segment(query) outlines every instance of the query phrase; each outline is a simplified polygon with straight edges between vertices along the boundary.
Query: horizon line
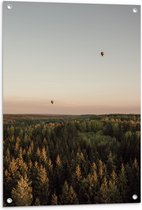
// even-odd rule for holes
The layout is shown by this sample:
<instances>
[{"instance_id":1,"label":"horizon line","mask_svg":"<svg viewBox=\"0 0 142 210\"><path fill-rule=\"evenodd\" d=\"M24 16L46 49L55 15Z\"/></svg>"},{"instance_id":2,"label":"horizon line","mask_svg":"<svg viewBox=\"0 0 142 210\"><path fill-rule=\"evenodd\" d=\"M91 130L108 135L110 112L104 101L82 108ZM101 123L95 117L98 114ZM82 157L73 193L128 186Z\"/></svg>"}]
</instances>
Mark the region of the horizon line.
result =
<instances>
[{"instance_id":1,"label":"horizon line","mask_svg":"<svg viewBox=\"0 0 142 210\"><path fill-rule=\"evenodd\" d=\"M141 113L104 113L98 114L93 113L89 114L91 113L86 114L88 113L84 114L62 114L64 113L58 114L52 114L44 113L46 114L40 113L3 113L3 115L46 115L53 116L57 116L62 115L67 116L71 115L69 116L73 116L88 115L141 115Z\"/></svg>"}]
</instances>

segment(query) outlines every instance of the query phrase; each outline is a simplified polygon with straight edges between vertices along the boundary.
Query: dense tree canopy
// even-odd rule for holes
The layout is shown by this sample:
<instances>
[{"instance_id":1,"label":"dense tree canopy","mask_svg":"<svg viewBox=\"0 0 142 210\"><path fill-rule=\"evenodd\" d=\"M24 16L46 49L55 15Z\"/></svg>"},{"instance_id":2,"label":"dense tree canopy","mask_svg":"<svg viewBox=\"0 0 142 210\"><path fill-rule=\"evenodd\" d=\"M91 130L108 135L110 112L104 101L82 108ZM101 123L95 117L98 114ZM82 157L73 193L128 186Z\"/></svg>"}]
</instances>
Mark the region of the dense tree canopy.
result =
<instances>
[{"instance_id":1,"label":"dense tree canopy","mask_svg":"<svg viewBox=\"0 0 142 210\"><path fill-rule=\"evenodd\" d=\"M140 115L127 115L73 116L58 116L54 117L42 116L6 115L4 118L4 202L5 206L43 205L72 204L105 203L134 202L131 195L136 194L138 195L137 203L139 201L140 193ZM7 198L12 198L13 202L10 204L7 203Z\"/></svg>"}]
</instances>

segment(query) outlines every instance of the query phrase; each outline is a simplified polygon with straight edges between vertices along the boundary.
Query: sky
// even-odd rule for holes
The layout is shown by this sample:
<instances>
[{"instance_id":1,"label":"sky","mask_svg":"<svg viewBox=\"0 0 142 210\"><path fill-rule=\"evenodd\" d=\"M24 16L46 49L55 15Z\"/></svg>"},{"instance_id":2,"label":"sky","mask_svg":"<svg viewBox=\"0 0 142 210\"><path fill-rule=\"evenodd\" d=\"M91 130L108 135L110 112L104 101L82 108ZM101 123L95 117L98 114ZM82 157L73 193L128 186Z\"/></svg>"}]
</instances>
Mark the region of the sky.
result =
<instances>
[{"instance_id":1,"label":"sky","mask_svg":"<svg viewBox=\"0 0 142 210\"><path fill-rule=\"evenodd\" d=\"M140 6L128 5L106 5L84 4L44 3L32 3L10 2L12 5L12 10L7 8L8 1L3 3L3 110L5 114L100 114L121 113L125 114L130 113L140 114ZM137 8L137 13L133 13L133 8ZM102 50L104 52L104 56L99 55ZM55 104L50 104L52 99Z\"/></svg>"}]
</instances>

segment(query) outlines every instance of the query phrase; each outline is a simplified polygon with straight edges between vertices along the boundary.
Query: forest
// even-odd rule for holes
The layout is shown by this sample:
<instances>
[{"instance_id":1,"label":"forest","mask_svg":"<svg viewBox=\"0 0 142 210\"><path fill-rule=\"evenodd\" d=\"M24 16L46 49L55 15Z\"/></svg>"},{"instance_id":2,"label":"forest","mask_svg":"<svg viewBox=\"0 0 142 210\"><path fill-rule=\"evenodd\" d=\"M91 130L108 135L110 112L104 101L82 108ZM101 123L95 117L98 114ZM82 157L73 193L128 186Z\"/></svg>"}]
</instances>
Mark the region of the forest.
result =
<instances>
[{"instance_id":1,"label":"forest","mask_svg":"<svg viewBox=\"0 0 142 210\"><path fill-rule=\"evenodd\" d=\"M3 154L4 158L3 165L3 187L4 197L3 206L28 206L51 205L84 204L119 203L127 203L140 202L140 115L130 115L112 114L110 115L82 115L78 116L46 115L3 115L4 122L3 131ZM139 197L135 200L132 199L133 193ZM8 198L12 199L11 203L6 202Z\"/></svg>"}]
</instances>

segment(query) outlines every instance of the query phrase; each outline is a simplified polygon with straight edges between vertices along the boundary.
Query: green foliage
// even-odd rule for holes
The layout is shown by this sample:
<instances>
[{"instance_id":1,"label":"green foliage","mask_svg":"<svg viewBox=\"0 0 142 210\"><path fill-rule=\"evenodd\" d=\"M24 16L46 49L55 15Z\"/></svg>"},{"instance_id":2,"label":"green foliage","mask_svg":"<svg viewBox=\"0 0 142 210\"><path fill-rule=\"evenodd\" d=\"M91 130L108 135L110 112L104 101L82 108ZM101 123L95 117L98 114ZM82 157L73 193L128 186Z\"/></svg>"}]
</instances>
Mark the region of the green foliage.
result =
<instances>
[{"instance_id":1,"label":"green foliage","mask_svg":"<svg viewBox=\"0 0 142 210\"><path fill-rule=\"evenodd\" d=\"M132 195L136 194L140 197L140 115L108 115L92 116L88 115L84 116L51 116L53 117L42 116L6 115L4 118L4 205L7 206L13 205L17 206L30 205L45 205L98 203L133 202ZM6 200L11 197L13 198L13 204L7 204Z\"/></svg>"}]
</instances>

